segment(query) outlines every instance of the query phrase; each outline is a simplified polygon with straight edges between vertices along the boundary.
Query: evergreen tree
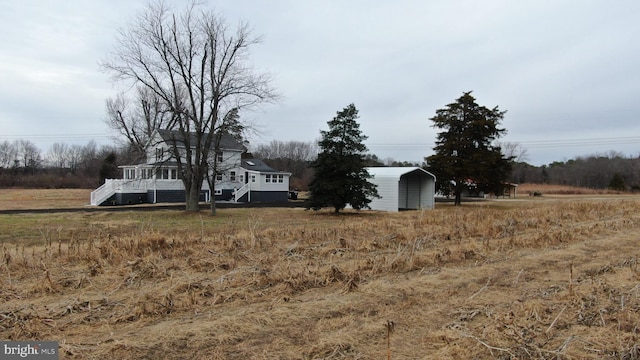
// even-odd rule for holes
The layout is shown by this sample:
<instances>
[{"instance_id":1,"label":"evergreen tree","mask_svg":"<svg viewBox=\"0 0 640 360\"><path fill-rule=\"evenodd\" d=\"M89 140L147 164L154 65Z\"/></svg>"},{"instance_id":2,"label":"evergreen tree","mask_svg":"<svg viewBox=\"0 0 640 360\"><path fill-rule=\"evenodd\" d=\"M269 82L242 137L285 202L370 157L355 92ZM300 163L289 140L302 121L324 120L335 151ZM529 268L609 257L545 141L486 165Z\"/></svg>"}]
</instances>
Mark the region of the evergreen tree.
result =
<instances>
[{"instance_id":1,"label":"evergreen tree","mask_svg":"<svg viewBox=\"0 0 640 360\"><path fill-rule=\"evenodd\" d=\"M613 190L620 191L625 191L626 189L626 185L624 179L621 175L620 173L615 173L611 179L609 184L609 188Z\"/></svg>"},{"instance_id":2,"label":"evergreen tree","mask_svg":"<svg viewBox=\"0 0 640 360\"><path fill-rule=\"evenodd\" d=\"M110 179L117 178L119 174L117 163L117 158L116 153L112 151L107 154L101 165L99 170L100 184L104 184L106 179Z\"/></svg>"},{"instance_id":3,"label":"evergreen tree","mask_svg":"<svg viewBox=\"0 0 640 360\"><path fill-rule=\"evenodd\" d=\"M372 177L365 168L367 147L362 142L368 138L362 134L356 121L358 117L358 111L353 103L339 112L329 123L329 131L321 131L322 138L318 144L321 150L317 158L311 165L315 172L315 176L309 186L310 194L306 207L315 210L330 206L334 208L336 214L348 204L355 209L369 208L368 205L373 197L379 197L375 185L367 181Z\"/></svg>"},{"instance_id":4,"label":"evergreen tree","mask_svg":"<svg viewBox=\"0 0 640 360\"><path fill-rule=\"evenodd\" d=\"M505 134L506 130L499 127L506 111L499 111L497 106L491 109L478 105L470 92L466 92L455 102L450 104L444 109L437 110L436 115L430 119L433 123L433 127L444 130L437 135L435 154L427 158L427 169L438 177L437 189L447 195L452 192L455 196L455 205L461 205L461 193L465 190L470 190L499 193L503 190L503 183L508 177L511 172L513 158L503 156L500 146L494 145L494 141Z\"/></svg>"}]
</instances>

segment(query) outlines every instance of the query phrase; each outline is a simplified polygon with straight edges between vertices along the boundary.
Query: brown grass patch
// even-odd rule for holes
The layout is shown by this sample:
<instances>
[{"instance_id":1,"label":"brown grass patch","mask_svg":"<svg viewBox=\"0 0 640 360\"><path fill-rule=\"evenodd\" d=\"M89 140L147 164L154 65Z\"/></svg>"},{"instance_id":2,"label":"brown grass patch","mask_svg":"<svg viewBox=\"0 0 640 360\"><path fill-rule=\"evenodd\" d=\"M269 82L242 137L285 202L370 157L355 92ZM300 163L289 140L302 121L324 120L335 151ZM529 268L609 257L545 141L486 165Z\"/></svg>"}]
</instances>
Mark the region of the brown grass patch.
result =
<instances>
[{"instance_id":1,"label":"brown grass patch","mask_svg":"<svg viewBox=\"0 0 640 360\"><path fill-rule=\"evenodd\" d=\"M526 196L535 192L537 192L543 195L590 195L615 194L621 194L621 192L607 189L595 189L565 185L545 184L524 183L519 185L517 189L518 193L518 196Z\"/></svg>"},{"instance_id":2,"label":"brown grass patch","mask_svg":"<svg viewBox=\"0 0 640 360\"><path fill-rule=\"evenodd\" d=\"M92 190L86 189L22 189L13 188L9 189L0 189L0 210L23 209L71 208L80 208L89 204L90 200L90 195Z\"/></svg>"},{"instance_id":3,"label":"brown grass patch","mask_svg":"<svg viewBox=\"0 0 640 360\"><path fill-rule=\"evenodd\" d=\"M119 214L73 213L64 217L0 215L0 225L16 220L0 250L2 281L0 288L0 338L15 340L59 340L62 358L325 359L359 359L386 358L388 321L395 323L389 342L393 359L488 358L542 359L547 358L638 358L640 329L640 272L638 268L637 234L640 227L640 198L628 197L623 200L520 201L503 208L492 203L463 207L439 206L434 210L396 213L364 212L338 216L295 209L225 209L215 218L202 214L162 211ZM22 237L36 239L25 243Z\"/></svg>"}]
</instances>

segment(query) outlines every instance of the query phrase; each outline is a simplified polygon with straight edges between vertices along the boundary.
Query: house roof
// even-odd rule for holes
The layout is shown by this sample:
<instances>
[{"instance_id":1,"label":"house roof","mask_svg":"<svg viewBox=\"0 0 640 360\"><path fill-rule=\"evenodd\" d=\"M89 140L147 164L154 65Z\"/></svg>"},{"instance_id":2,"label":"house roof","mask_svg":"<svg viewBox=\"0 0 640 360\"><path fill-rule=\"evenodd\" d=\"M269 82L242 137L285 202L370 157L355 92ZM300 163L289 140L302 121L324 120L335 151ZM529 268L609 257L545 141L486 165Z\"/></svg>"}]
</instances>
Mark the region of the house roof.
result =
<instances>
[{"instance_id":1,"label":"house roof","mask_svg":"<svg viewBox=\"0 0 640 360\"><path fill-rule=\"evenodd\" d=\"M427 171L419 167L368 167L367 169L370 175L372 175L376 178L388 177L389 178L395 178L399 179L403 175L415 172L423 173L431 176L435 181L435 176Z\"/></svg>"},{"instance_id":2,"label":"house roof","mask_svg":"<svg viewBox=\"0 0 640 360\"><path fill-rule=\"evenodd\" d=\"M246 151L245 147L232 136L228 134L223 134L221 137L219 147L221 149L227 150L231 150ZM182 133L178 131L174 130L158 129L157 131L164 142L170 143L171 141L175 141L179 144L184 145L185 141ZM189 140L189 144L196 144L196 133L191 132L193 133L189 133L190 138Z\"/></svg>"},{"instance_id":3,"label":"house roof","mask_svg":"<svg viewBox=\"0 0 640 360\"><path fill-rule=\"evenodd\" d=\"M242 168L249 170L252 170L262 172L271 172L278 173L281 172L269 166L261 160L259 159L242 159Z\"/></svg>"}]
</instances>

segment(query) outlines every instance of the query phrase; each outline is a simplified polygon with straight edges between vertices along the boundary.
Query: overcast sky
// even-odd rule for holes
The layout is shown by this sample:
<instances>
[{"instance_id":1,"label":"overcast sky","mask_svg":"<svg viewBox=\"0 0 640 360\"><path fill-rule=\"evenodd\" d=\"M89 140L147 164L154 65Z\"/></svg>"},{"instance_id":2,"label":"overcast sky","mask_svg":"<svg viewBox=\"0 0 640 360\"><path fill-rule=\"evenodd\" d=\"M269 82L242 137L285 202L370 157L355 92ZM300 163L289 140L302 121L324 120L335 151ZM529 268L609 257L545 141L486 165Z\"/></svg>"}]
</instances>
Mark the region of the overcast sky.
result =
<instances>
[{"instance_id":1,"label":"overcast sky","mask_svg":"<svg viewBox=\"0 0 640 360\"><path fill-rule=\"evenodd\" d=\"M279 140L315 141L337 112L353 102L360 112L361 131L369 137L366 143L371 152L382 158L417 161L431 154L436 132L428 118L469 90L480 105L507 111L502 125L509 131L502 141L520 143L528 152L528 162L537 166L578 156L617 151L631 157L640 155L640 20L640 0L597 1L495 0L406 0L294 1L222 0L209 2L233 25L244 19L264 41L253 50L252 61L257 69L271 73L282 102L264 107L260 112L243 115L260 123L265 131L253 144ZM45 152L53 142L85 144L93 138L100 144L111 144L109 131L104 123L106 99L119 91L97 65L114 47L117 29L124 27L147 4L140 0L0 0L0 140L31 139ZM186 1L169 1L181 10Z\"/></svg>"}]
</instances>

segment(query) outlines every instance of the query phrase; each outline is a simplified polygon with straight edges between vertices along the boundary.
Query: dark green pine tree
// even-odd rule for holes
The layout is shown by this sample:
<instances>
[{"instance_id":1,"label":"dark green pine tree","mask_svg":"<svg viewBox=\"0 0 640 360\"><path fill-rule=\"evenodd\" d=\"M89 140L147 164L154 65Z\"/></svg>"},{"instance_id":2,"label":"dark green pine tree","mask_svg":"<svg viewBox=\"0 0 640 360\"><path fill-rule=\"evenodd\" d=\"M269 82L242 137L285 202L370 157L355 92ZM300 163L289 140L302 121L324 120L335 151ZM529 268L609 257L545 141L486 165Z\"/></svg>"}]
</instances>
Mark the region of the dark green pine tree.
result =
<instances>
[{"instance_id":1,"label":"dark green pine tree","mask_svg":"<svg viewBox=\"0 0 640 360\"><path fill-rule=\"evenodd\" d=\"M625 191L626 189L626 185L624 179L621 174L616 172L611 179L608 187L613 190L620 191Z\"/></svg>"},{"instance_id":2,"label":"dark green pine tree","mask_svg":"<svg viewBox=\"0 0 640 360\"><path fill-rule=\"evenodd\" d=\"M103 161L99 170L100 184L104 184L106 179L113 179L118 177L119 173L117 165L117 157L114 152L110 152Z\"/></svg>"},{"instance_id":3,"label":"dark green pine tree","mask_svg":"<svg viewBox=\"0 0 640 360\"><path fill-rule=\"evenodd\" d=\"M358 111L353 103L339 112L329 123L329 131L321 131L322 138L318 143L321 151L316 159L311 165L316 175L309 186L310 196L306 205L308 209L318 210L324 207L333 207L337 213L348 205L357 210L368 208L373 197L378 197L376 186L367 180L372 177L365 168L367 147L362 142L368 138L362 134L357 123Z\"/></svg>"},{"instance_id":4,"label":"dark green pine tree","mask_svg":"<svg viewBox=\"0 0 640 360\"><path fill-rule=\"evenodd\" d=\"M491 109L478 105L470 92L466 92L455 102L450 104L444 109L439 109L431 120L434 128L444 130L437 135L436 145L434 149L435 154L427 158L427 169L436 175L438 180L437 190L446 194L453 193L456 205L461 205L461 195L464 190L472 190L499 193L503 190L503 184L511 172L513 158L505 157L500 147L493 144L494 140L506 134L506 130L499 127L506 111L499 111L497 106Z\"/></svg>"}]
</instances>

